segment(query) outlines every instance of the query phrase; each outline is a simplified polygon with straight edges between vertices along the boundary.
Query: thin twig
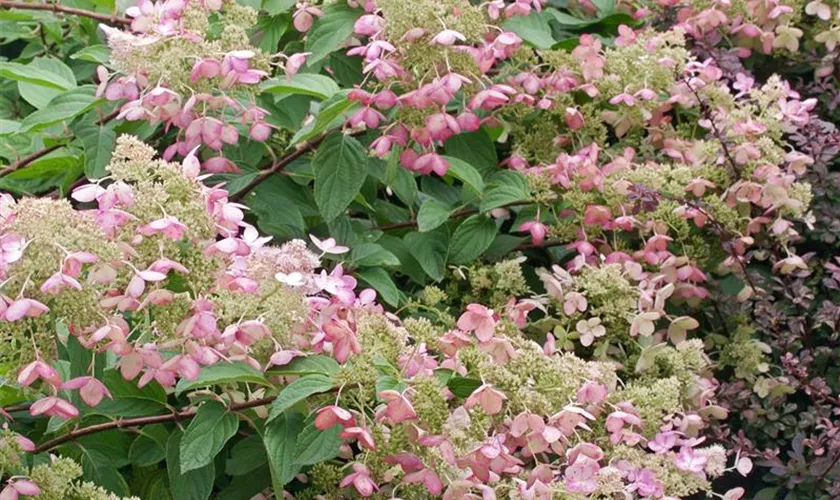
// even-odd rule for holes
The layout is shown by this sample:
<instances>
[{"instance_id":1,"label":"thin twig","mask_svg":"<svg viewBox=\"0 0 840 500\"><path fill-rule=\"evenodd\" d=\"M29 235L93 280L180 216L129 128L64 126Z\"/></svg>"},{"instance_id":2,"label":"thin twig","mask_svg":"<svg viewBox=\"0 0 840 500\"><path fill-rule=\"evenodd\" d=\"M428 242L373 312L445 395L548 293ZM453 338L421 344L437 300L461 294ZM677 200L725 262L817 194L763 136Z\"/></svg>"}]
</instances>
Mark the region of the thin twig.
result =
<instances>
[{"instance_id":1,"label":"thin twig","mask_svg":"<svg viewBox=\"0 0 840 500\"><path fill-rule=\"evenodd\" d=\"M66 434L45 442L38 446L34 452L36 454L48 451L64 443L89 435L110 430L135 427L146 425L187 420L192 418L196 415L197 409L191 408L169 414L114 420L113 421L72 430ZM273 396L241 403L235 403L228 406L228 411L235 412L266 405L274 401L277 396Z\"/></svg>"},{"instance_id":2,"label":"thin twig","mask_svg":"<svg viewBox=\"0 0 840 500\"><path fill-rule=\"evenodd\" d=\"M230 196L230 201L239 201L256 187L272 175L283 170L287 166L293 162L298 158L311 151L319 145L326 135L324 135L310 142L299 145L295 151L273 162L271 167L262 171L250 182L246 186Z\"/></svg>"},{"instance_id":3,"label":"thin twig","mask_svg":"<svg viewBox=\"0 0 840 500\"><path fill-rule=\"evenodd\" d=\"M127 25L131 24L132 20L124 17L120 17L112 14L99 13L87 10L71 7L64 6L57 3L30 3L4 0L0 0L0 7L11 9L34 10L44 10L90 18L103 22L112 24Z\"/></svg>"},{"instance_id":4,"label":"thin twig","mask_svg":"<svg viewBox=\"0 0 840 500\"><path fill-rule=\"evenodd\" d=\"M24 167L46 155L66 145L67 144L56 144L37 151L0 170L0 178L14 171ZM98 124L103 125L111 121L117 117L119 113L119 108L99 119Z\"/></svg>"}]
</instances>

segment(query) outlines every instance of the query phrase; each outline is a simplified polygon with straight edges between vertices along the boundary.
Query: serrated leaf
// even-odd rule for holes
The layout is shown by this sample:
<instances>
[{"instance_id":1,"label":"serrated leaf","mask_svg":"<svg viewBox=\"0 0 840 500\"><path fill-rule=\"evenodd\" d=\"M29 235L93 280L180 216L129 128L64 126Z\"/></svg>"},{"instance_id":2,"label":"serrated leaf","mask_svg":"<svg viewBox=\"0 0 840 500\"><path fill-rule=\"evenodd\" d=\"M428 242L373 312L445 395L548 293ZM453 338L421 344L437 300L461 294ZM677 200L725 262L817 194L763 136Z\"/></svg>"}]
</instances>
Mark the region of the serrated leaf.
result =
<instances>
[{"instance_id":1,"label":"serrated leaf","mask_svg":"<svg viewBox=\"0 0 840 500\"><path fill-rule=\"evenodd\" d=\"M184 473L202 468L212 463L216 456L223 448L225 444L236 432L239 426L238 417L226 409L224 405L215 401L211 401L204 404L200 407L184 433L180 443L180 473Z\"/></svg>"},{"instance_id":2,"label":"serrated leaf","mask_svg":"<svg viewBox=\"0 0 840 500\"><path fill-rule=\"evenodd\" d=\"M71 59L84 61L101 64L107 64L110 59L110 49L107 45L103 45L93 45L86 47L81 50L76 52L70 56Z\"/></svg>"},{"instance_id":3,"label":"serrated leaf","mask_svg":"<svg viewBox=\"0 0 840 500\"><path fill-rule=\"evenodd\" d=\"M465 264L473 262L476 259L491 245L497 233L497 227L495 222L491 218L478 214L470 217L460 224L454 233L450 242L449 257L449 261L454 264Z\"/></svg>"},{"instance_id":4,"label":"serrated leaf","mask_svg":"<svg viewBox=\"0 0 840 500\"><path fill-rule=\"evenodd\" d=\"M27 65L11 62L0 62L0 77L20 82L25 82L34 84L49 88L65 91L74 88L76 84L61 77L61 76L34 66Z\"/></svg>"},{"instance_id":5,"label":"serrated leaf","mask_svg":"<svg viewBox=\"0 0 840 500\"><path fill-rule=\"evenodd\" d=\"M311 53L307 60L307 64L311 66L318 62L337 49L352 35L355 21L362 15L362 10L354 9L343 3L337 3L325 6L323 16L316 20L306 37L305 51Z\"/></svg>"},{"instance_id":6,"label":"serrated leaf","mask_svg":"<svg viewBox=\"0 0 840 500\"><path fill-rule=\"evenodd\" d=\"M281 77L267 80L261 84L262 91L281 95L296 94L313 96L321 99L326 99L337 93L340 90L338 84L331 78L323 75L298 73L290 77Z\"/></svg>"},{"instance_id":7,"label":"serrated leaf","mask_svg":"<svg viewBox=\"0 0 840 500\"><path fill-rule=\"evenodd\" d=\"M400 301L401 295L399 290L394 282L388 272L383 269L377 268L366 268L355 271L355 275L374 288L385 302L393 307L397 307Z\"/></svg>"},{"instance_id":8,"label":"serrated leaf","mask_svg":"<svg viewBox=\"0 0 840 500\"><path fill-rule=\"evenodd\" d=\"M320 374L312 374L297 379L292 382L283 389L273 403L271 409L268 422L276 418L288 409L312 395L322 393L331 390L335 385L335 381L330 377Z\"/></svg>"},{"instance_id":9,"label":"serrated leaf","mask_svg":"<svg viewBox=\"0 0 840 500\"><path fill-rule=\"evenodd\" d=\"M256 434L247 437L237 443L231 448L230 457L226 460L225 473L234 476L240 476L258 469L267 463L266 447L264 445L263 438Z\"/></svg>"},{"instance_id":10,"label":"serrated leaf","mask_svg":"<svg viewBox=\"0 0 840 500\"><path fill-rule=\"evenodd\" d=\"M290 147L311 139L327 131L338 127L343 124L347 117L360 105L358 102L346 99L346 91L342 91L331 98L323 102L314 120L305 126L301 127L295 134L290 141Z\"/></svg>"},{"instance_id":11,"label":"serrated leaf","mask_svg":"<svg viewBox=\"0 0 840 500\"><path fill-rule=\"evenodd\" d=\"M419 232L425 232L433 230L446 222L454 210L447 205L433 198L430 198L423 202L417 215L417 224Z\"/></svg>"},{"instance_id":12,"label":"serrated leaf","mask_svg":"<svg viewBox=\"0 0 840 500\"><path fill-rule=\"evenodd\" d=\"M290 412L282 415L266 424L263 437L263 442L271 469L272 481L276 494L282 494L283 486L292 480L300 469L300 465L296 464L297 439L304 427L304 418L300 413Z\"/></svg>"},{"instance_id":13,"label":"serrated leaf","mask_svg":"<svg viewBox=\"0 0 840 500\"><path fill-rule=\"evenodd\" d=\"M346 209L359 192L367 176L367 157L365 148L353 137L340 133L335 133L326 138L319 147L312 161L315 177L315 199L323 218L328 221L334 219Z\"/></svg>"},{"instance_id":14,"label":"serrated leaf","mask_svg":"<svg viewBox=\"0 0 840 500\"><path fill-rule=\"evenodd\" d=\"M430 277L436 281L440 281L444 276L445 266L448 254L449 244L449 236L445 226L432 231L423 233L413 232L406 234L403 240L410 254L415 258L422 268Z\"/></svg>"},{"instance_id":15,"label":"serrated leaf","mask_svg":"<svg viewBox=\"0 0 840 500\"><path fill-rule=\"evenodd\" d=\"M468 186L473 190L475 194L480 195L484 190L485 185L480 173L473 166L458 158L447 156L442 157L449 162L450 168L448 172Z\"/></svg>"},{"instance_id":16,"label":"serrated leaf","mask_svg":"<svg viewBox=\"0 0 840 500\"><path fill-rule=\"evenodd\" d=\"M444 147L446 155L460 159L473 166L484 175L496 171L498 166L499 161L493 141L483 128L477 131L458 134L451 137L445 142Z\"/></svg>"},{"instance_id":17,"label":"serrated leaf","mask_svg":"<svg viewBox=\"0 0 840 500\"><path fill-rule=\"evenodd\" d=\"M18 81L18 89L21 97L38 109L42 109L54 98L63 92L62 90L43 86L44 85L23 81ZM65 64L59 60L53 57L39 57L32 60L27 66L37 68L53 74L58 80L71 84L71 89L76 87L76 79L72 70Z\"/></svg>"},{"instance_id":18,"label":"serrated leaf","mask_svg":"<svg viewBox=\"0 0 840 500\"><path fill-rule=\"evenodd\" d=\"M322 355L316 354L303 357L294 358L289 364L282 366L274 366L268 371L268 375L274 376L281 375L303 375L320 374L328 376L333 375L339 372L341 368L336 359Z\"/></svg>"},{"instance_id":19,"label":"serrated leaf","mask_svg":"<svg viewBox=\"0 0 840 500\"><path fill-rule=\"evenodd\" d=\"M107 370L104 375L103 381L114 399L104 399L95 409L96 413L124 417L149 416L167 411L167 396L165 391L156 381L152 381L143 387L139 388L136 381L126 381L116 370Z\"/></svg>"},{"instance_id":20,"label":"serrated leaf","mask_svg":"<svg viewBox=\"0 0 840 500\"><path fill-rule=\"evenodd\" d=\"M400 266L400 260L392 253L375 243L362 243L353 247L350 258L351 262L358 266Z\"/></svg>"},{"instance_id":21,"label":"serrated leaf","mask_svg":"<svg viewBox=\"0 0 840 500\"><path fill-rule=\"evenodd\" d=\"M116 142L116 135L111 124L101 125L97 123L87 123L76 126L76 134L82 141L85 153L85 176L89 179L99 179L106 175L106 167L110 161Z\"/></svg>"},{"instance_id":22,"label":"serrated leaf","mask_svg":"<svg viewBox=\"0 0 840 500\"><path fill-rule=\"evenodd\" d=\"M506 31L511 31L515 33L526 42L539 49L547 49L551 48L555 41L553 37L546 13L532 11L528 16L515 16L510 18L504 22L503 27Z\"/></svg>"},{"instance_id":23,"label":"serrated leaf","mask_svg":"<svg viewBox=\"0 0 840 500\"><path fill-rule=\"evenodd\" d=\"M458 376L453 376L447 381L447 386L454 395L460 398L468 398L482 383L480 380Z\"/></svg>"},{"instance_id":24,"label":"serrated leaf","mask_svg":"<svg viewBox=\"0 0 840 500\"><path fill-rule=\"evenodd\" d=\"M503 171L497 173L491 178L482 198L480 205L480 211L484 212L513 203L528 200L530 196L530 190L526 180L521 174L511 171Z\"/></svg>"},{"instance_id":25,"label":"serrated leaf","mask_svg":"<svg viewBox=\"0 0 840 500\"><path fill-rule=\"evenodd\" d=\"M94 97L93 92L93 86L84 86L66 92L57 96L49 102L47 106L32 113L24 118L21 123L21 127L18 133L23 133L40 130L65 121L71 120L93 108L105 100Z\"/></svg>"},{"instance_id":26,"label":"serrated leaf","mask_svg":"<svg viewBox=\"0 0 840 500\"><path fill-rule=\"evenodd\" d=\"M176 430L171 435L167 444L167 469L172 497L179 500L207 500L212 493L215 476L215 465L213 461L201 468L183 473L180 468L182 432Z\"/></svg>"},{"instance_id":27,"label":"serrated leaf","mask_svg":"<svg viewBox=\"0 0 840 500\"><path fill-rule=\"evenodd\" d=\"M64 195L66 189L83 173L83 167L79 158L74 156L56 156L38 159L24 168L18 169L0 179L0 190L8 191L20 194L39 194L54 189L58 187Z\"/></svg>"},{"instance_id":28,"label":"serrated leaf","mask_svg":"<svg viewBox=\"0 0 840 500\"><path fill-rule=\"evenodd\" d=\"M269 15L273 16L281 13L289 11L296 4L296 0L262 0L262 10L266 11Z\"/></svg>"},{"instance_id":29,"label":"serrated leaf","mask_svg":"<svg viewBox=\"0 0 840 500\"><path fill-rule=\"evenodd\" d=\"M165 427L161 424L157 424L144 427L139 430L140 433L132 443L129 452L129 461L134 465L142 467L150 466L160 462L166 458L166 449L169 435Z\"/></svg>"},{"instance_id":30,"label":"serrated leaf","mask_svg":"<svg viewBox=\"0 0 840 500\"><path fill-rule=\"evenodd\" d=\"M180 379L175 389L176 396L186 391L197 388L235 382L245 382L252 383L269 387L272 385L265 377L262 372L244 362L221 362L202 368L198 376L195 380Z\"/></svg>"},{"instance_id":31,"label":"serrated leaf","mask_svg":"<svg viewBox=\"0 0 840 500\"><path fill-rule=\"evenodd\" d=\"M318 429L314 426L314 413L308 417L303 429L298 436L295 451L295 464L302 465L313 465L333 458L338 455L340 445L344 442L339 436L343 426L336 425L326 430L322 431Z\"/></svg>"}]
</instances>

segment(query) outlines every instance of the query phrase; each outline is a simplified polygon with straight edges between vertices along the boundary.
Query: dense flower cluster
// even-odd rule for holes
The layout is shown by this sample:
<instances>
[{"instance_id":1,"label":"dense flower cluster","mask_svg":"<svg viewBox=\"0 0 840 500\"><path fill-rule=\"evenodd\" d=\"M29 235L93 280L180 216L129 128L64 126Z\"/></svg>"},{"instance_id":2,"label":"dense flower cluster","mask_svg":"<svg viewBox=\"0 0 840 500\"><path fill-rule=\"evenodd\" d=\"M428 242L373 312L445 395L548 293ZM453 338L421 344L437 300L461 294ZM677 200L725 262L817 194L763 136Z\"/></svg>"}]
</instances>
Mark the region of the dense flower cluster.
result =
<instances>
[{"instance_id":1,"label":"dense flower cluster","mask_svg":"<svg viewBox=\"0 0 840 500\"><path fill-rule=\"evenodd\" d=\"M167 465L161 488L176 496L182 477L203 477L201 498L267 475L276 498L524 499L653 498L780 496L787 492L828 499L840 494L839 354L840 186L833 161L840 149L840 133L828 121L840 101L836 72L840 30L840 6L829 0L574 0L570 1L364 0L261 2L262 13L235 0L142 0L125 11L124 30L102 25L110 52L108 66L90 67L115 120L146 123L160 135L128 128L156 145L120 134L102 179L57 182L55 196L27 197L29 184L0 194L0 373L20 395L0 436L0 498L120 500L111 484L89 482L92 459L60 445L106 428L126 435L116 404L140 391L156 408L126 427L190 420L187 430L138 431L131 478L143 483L145 454ZM3 64L0 74L20 77L21 93L46 70ZM260 36L286 48L273 56L257 48ZM55 132L58 121L24 122L19 127ZM84 163L103 145L85 138ZM281 139L268 141L273 128L286 128ZM754 463L771 474L751 474Z\"/></svg>"},{"instance_id":2,"label":"dense flower cluster","mask_svg":"<svg viewBox=\"0 0 840 500\"><path fill-rule=\"evenodd\" d=\"M112 101L129 101L121 106L118 117L131 121L142 120L180 128L179 139L168 147L163 157L170 160L176 153L184 156L203 145L219 152L225 144L237 144L241 133L256 141L265 141L271 133L271 126L265 121L266 111L256 106L254 98L261 80L269 75L270 59L250 44L248 31L256 22L256 11L233 1L200 2L185 0L158 1L142 0L126 11L133 19L130 33L103 25L111 51L110 64L119 74L111 75L103 65L96 71L100 84L97 93ZM207 160L203 165L209 172L238 172L236 165L221 155Z\"/></svg>"}]
</instances>

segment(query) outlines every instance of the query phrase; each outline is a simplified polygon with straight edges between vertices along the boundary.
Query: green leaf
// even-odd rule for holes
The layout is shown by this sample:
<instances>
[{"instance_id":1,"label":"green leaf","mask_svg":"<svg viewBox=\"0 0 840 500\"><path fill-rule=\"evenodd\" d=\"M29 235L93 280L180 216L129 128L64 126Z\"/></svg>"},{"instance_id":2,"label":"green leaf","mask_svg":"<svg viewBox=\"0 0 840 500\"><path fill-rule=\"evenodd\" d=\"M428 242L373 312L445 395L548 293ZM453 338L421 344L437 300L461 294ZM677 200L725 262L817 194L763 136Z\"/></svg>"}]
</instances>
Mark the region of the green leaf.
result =
<instances>
[{"instance_id":1,"label":"green leaf","mask_svg":"<svg viewBox=\"0 0 840 500\"><path fill-rule=\"evenodd\" d=\"M328 391L335 387L335 381L330 377L320 374L312 374L297 379L292 382L283 389L273 403L268 420L269 422L299 402L304 400L310 396Z\"/></svg>"},{"instance_id":2,"label":"green leaf","mask_svg":"<svg viewBox=\"0 0 840 500\"><path fill-rule=\"evenodd\" d=\"M421 206L417 216L418 231L423 232L431 231L447 221L450 216L454 211L447 205L433 198L428 198Z\"/></svg>"},{"instance_id":3,"label":"green leaf","mask_svg":"<svg viewBox=\"0 0 840 500\"><path fill-rule=\"evenodd\" d=\"M597 20L589 19L583 19L577 18L567 13L559 11L555 9L547 9L546 12L554 17L554 18L560 25L565 27L582 28L597 23Z\"/></svg>"},{"instance_id":4,"label":"green leaf","mask_svg":"<svg viewBox=\"0 0 840 500\"><path fill-rule=\"evenodd\" d=\"M350 259L352 263L358 266L400 266L400 260L392 253L375 243L363 243L353 247Z\"/></svg>"},{"instance_id":5,"label":"green leaf","mask_svg":"<svg viewBox=\"0 0 840 500\"><path fill-rule=\"evenodd\" d=\"M300 375L310 375L314 374L329 375L333 375L339 372L341 368L335 359L322 355L315 354L303 357L294 358L290 363L284 366L274 366L268 371L268 375L273 376Z\"/></svg>"},{"instance_id":6,"label":"green leaf","mask_svg":"<svg viewBox=\"0 0 840 500\"><path fill-rule=\"evenodd\" d=\"M596 7L599 15L603 17L611 13L615 8L616 0L592 0L592 2Z\"/></svg>"},{"instance_id":7,"label":"green leaf","mask_svg":"<svg viewBox=\"0 0 840 500\"><path fill-rule=\"evenodd\" d=\"M463 133L452 136L444 143L444 148L447 155L453 157L458 158L473 166L484 175L491 173L496 171L499 163L498 157L496 151L493 141L484 129L473 132Z\"/></svg>"},{"instance_id":8,"label":"green leaf","mask_svg":"<svg viewBox=\"0 0 840 500\"><path fill-rule=\"evenodd\" d=\"M313 465L333 458L338 455L340 445L344 442L339 436L342 430L342 425L336 425L326 430L322 431L318 429L314 426L314 412L307 419L303 429L298 436L295 451L295 464L302 465Z\"/></svg>"},{"instance_id":9,"label":"green leaf","mask_svg":"<svg viewBox=\"0 0 840 500\"><path fill-rule=\"evenodd\" d=\"M530 199L530 190L526 180L521 174L511 171L503 171L497 173L492 177L480 203L480 211L485 212L512 203L524 201Z\"/></svg>"},{"instance_id":10,"label":"green leaf","mask_svg":"<svg viewBox=\"0 0 840 500\"><path fill-rule=\"evenodd\" d=\"M269 93L284 95L287 94L297 94L313 96L322 99L327 99L336 93L340 90L338 84L332 79L326 76L317 74L302 74L298 73L290 77L283 77L271 79L264 82L261 85L262 90Z\"/></svg>"},{"instance_id":11,"label":"green leaf","mask_svg":"<svg viewBox=\"0 0 840 500\"><path fill-rule=\"evenodd\" d=\"M149 416L167 411L167 396L165 390L154 380L140 389L135 381L126 381L116 370L107 370L104 374L103 381L114 399L104 399L95 409L96 413L124 417Z\"/></svg>"},{"instance_id":12,"label":"green leaf","mask_svg":"<svg viewBox=\"0 0 840 500\"><path fill-rule=\"evenodd\" d=\"M414 232L406 234L403 240L410 254L416 259L423 269L430 277L436 281L440 281L444 276L445 266L448 254L449 244L449 234L444 225L436 230L424 233Z\"/></svg>"},{"instance_id":13,"label":"green leaf","mask_svg":"<svg viewBox=\"0 0 840 500\"><path fill-rule=\"evenodd\" d=\"M262 0L262 10L266 11L269 15L274 16L281 13L289 11L296 4L296 0Z\"/></svg>"},{"instance_id":14,"label":"green leaf","mask_svg":"<svg viewBox=\"0 0 840 500\"><path fill-rule=\"evenodd\" d=\"M93 86L83 86L63 93L51 100L47 106L30 114L23 119L19 133L41 130L56 124L73 119L100 104L103 100L93 96Z\"/></svg>"},{"instance_id":15,"label":"green leaf","mask_svg":"<svg viewBox=\"0 0 840 500\"><path fill-rule=\"evenodd\" d=\"M355 275L374 288L386 303L394 307L398 306L401 298L401 294L399 290L389 274L386 270L378 268L366 268L355 271Z\"/></svg>"},{"instance_id":16,"label":"green leaf","mask_svg":"<svg viewBox=\"0 0 840 500\"><path fill-rule=\"evenodd\" d=\"M480 380L458 376L452 376L448 381L447 386L454 395L460 398L467 398L482 384Z\"/></svg>"},{"instance_id":17,"label":"green leaf","mask_svg":"<svg viewBox=\"0 0 840 500\"><path fill-rule=\"evenodd\" d=\"M273 176L258 185L246 199L250 209L257 217L257 224L262 231L276 236L289 237L303 237L305 233L305 222L298 203L304 204L308 199L304 198L299 200L291 198L288 190L294 190L306 196L312 196L308 190L302 191L288 178L277 176Z\"/></svg>"},{"instance_id":18,"label":"green leaf","mask_svg":"<svg viewBox=\"0 0 840 500\"><path fill-rule=\"evenodd\" d=\"M288 412L267 423L264 430L263 441L270 466L274 490L277 495L281 495L285 484L291 481L300 469L300 465L295 463L297 444L297 439L304 427L304 418L300 413Z\"/></svg>"},{"instance_id":19,"label":"green leaf","mask_svg":"<svg viewBox=\"0 0 840 500\"><path fill-rule=\"evenodd\" d=\"M69 81L54 73L35 66L9 62L0 62L0 77L20 82L25 82L63 91L71 89L76 86L75 81Z\"/></svg>"},{"instance_id":20,"label":"green leaf","mask_svg":"<svg viewBox=\"0 0 840 500\"><path fill-rule=\"evenodd\" d=\"M473 166L458 158L447 156L442 157L449 162L450 166L449 173L469 186L479 197L484 190L485 185L480 173Z\"/></svg>"},{"instance_id":21,"label":"green leaf","mask_svg":"<svg viewBox=\"0 0 840 500\"><path fill-rule=\"evenodd\" d=\"M238 431L239 423L236 414L227 411L224 405L215 401L210 401L201 406L185 431L180 444L180 470L182 474L191 471L199 469L213 462L217 454L223 449L225 444Z\"/></svg>"},{"instance_id":22,"label":"green leaf","mask_svg":"<svg viewBox=\"0 0 840 500\"><path fill-rule=\"evenodd\" d=\"M92 122L90 123L80 124L76 128L76 134L82 141L85 153L85 176L89 179L99 179L106 175L106 167L110 161L115 146L116 138L116 134L113 129L113 125L109 124L102 125Z\"/></svg>"},{"instance_id":23,"label":"green leaf","mask_svg":"<svg viewBox=\"0 0 840 500\"><path fill-rule=\"evenodd\" d=\"M64 195L71 184L82 174L83 167L79 158L74 156L55 156L39 159L24 168L18 169L0 179L0 190L10 191L19 194L39 194L58 187Z\"/></svg>"},{"instance_id":24,"label":"green leaf","mask_svg":"<svg viewBox=\"0 0 840 500\"><path fill-rule=\"evenodd\" d=\"M277 52L279 43L289 27L291 19L287 16L277 15L272 17L259 15L251 39L254 44L265 52L269 53L273 53Z\"/></svg>"},{"instance_id":25,"label":"green leaf","mask_svg":"<svg viewBox=\"0 0 840 500\"><path fill-rule=\"evenodd\" d=\"M491 218L478 214L472 216L459 225L455 231L450 242L449 259L453 264L467 264L472 262L480 256L492 243L497 233L497 227L495 222Z\"/></svg>"},{"instance_id":26,"label":"green leaf","mask_svg":"<svg viewBox=\"0 0 840 500\"><path fill-rule=\"evenodd\" d=\"M352 35L355 21L362 15L362 10L354 9L343 3L337 3L324 6L324 15L318 19L308 33L306 39L305 51L311 53L307 60L307 64L311 66L318 62L337 49Z\"/></svg>"},{"instance_id":27,"label":"green leaf","mask_svg":"<svg viewBox=\"0 0 840 500\"><path fill-rule=\"evenodd\" d=\"M165 427L161 424L157 424L143 427L139 430L140 434L132 443L129 452L129 461L134 465L141 467L146 467L158 463L166 458L166 448L169 435Z\"/></svg>"},{"instance_id":28,"label":"green leaf","mask_svg":"<svg viewBox=\"0 0 840 500\"><path fill-rule=\"evenodd\" d=\"M107 64L110 59L110 48L106 45L93 45L86 47L81 50L76 52L69 57L72 59L101 64Z\"/></svg>"},{"instance_id":29,"label":"green leaf","mask_svg":"<svg viewBox=\"0 0 840 500\"><path fill-rule=\"evenodd\" d=\"M354 138L339 132L331 135L324 140L319 147L312 161L315 177L315 185L314 189L315 199L323 218L327 221L334 219L346 209L359 192L367 176L367 157L365 148Z\"/></svg>"},{"instance_id":30,"label":"green leaf","mask_svg":"<svg viewBox=\"0 0 840 500\"><path fill-rule=\"evenodd\" d=\"M38 109L42 109L54 98L63 92L62 90L48 87L34 83L18 81L18 89L21 97ZM71 84L70 88L76 88L76 79L72 70L65 64L56 58L50 57L40 57L32 60L28 66L43 70L53 74L59 79Z\"/></svg>"},{"instance_id":31,"label":"green leaf","mask_svg":"<svg viewBox=\"0 0 840 500\"><path fill-rule=\"evenodd\" d=\"M341 126L360 103L346 99L346 91L342 91L331 98L323 102L314 120L296 132L290 141L290 147L312 139L327 131Z\"/></svg>"},{"instance_id":32,"label":"green leaf","mask_svg":"<svg viewBox=\"0 0 840 500\"><path fill-rule=\"evenodd\" d=\"M236 382L244 382L257 384L270 387L271 383L266 379L263 373L248 364L244 362L221 362L202 368L198 376L195 380L180 379L175 389L176 396L186 391L197 388Z\"/></svg>"},{"instance_id":33,"label":"green leaf","mask_svg":"<svg viewBox=\"0 0 840 500\"><path fill-rule=\"evenodd\" d=\"M506 31L512 31L529 44L539 49L547 49L551 48L555 41L552 35L548 20L546 14L534 11L532 11L528 16L517 16L510 18L504 22L503 27Z\"/></svg>"},{"instance_id":34,"label":"green leaf","mask_svg":"<svg viewBox=\"0 0 840 500\"><path fill-rule=\"evenodd\" d=\"M206 465L198 469L182 473L180 466L181 456L181 445L182 433L176 430L169 438L167 446L167 469L172 497L178 500L207 500L212 493L215 476L215 465L212 460Z\"/></svg>"},{"instance_id":35,"label":"green leaf","mask_svg":"<svg viewBox=\"0 0 840 500\"><path fill-rule=\"evenodd\" d=\"M266 449L260 436L255 434L247 437L234 445L231 449L230 458L226 459L225 473L234 476L240 476L258 469L267 463L268 459L266 453Z\"/></svg>"}]
</instances>

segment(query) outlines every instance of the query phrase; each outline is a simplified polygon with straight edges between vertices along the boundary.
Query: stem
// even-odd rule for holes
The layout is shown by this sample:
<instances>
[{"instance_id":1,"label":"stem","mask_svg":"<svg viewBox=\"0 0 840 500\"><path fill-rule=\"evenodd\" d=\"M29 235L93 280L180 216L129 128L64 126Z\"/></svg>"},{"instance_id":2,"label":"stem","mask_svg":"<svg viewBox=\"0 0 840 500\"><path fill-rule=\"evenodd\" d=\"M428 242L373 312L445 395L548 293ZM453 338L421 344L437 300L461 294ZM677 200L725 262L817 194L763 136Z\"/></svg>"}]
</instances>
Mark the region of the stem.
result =
<instances>
[{"instance_id":1,"label":"stem","mask_svg":"<svg viewBox=\"0 0 840 500\"><path fill-rule=\"evenodd\" d=\"M24 167L44 156L64 146L64 144L56 144L37 151L0 170L0 178L16 170ZM101 118L98 122L99 126L112 121L119 114L119 108ZM0 0L0 7L2 5L5 0Z\"/></svg>"},{"instance_id":2,"label":"stem","mask_svg":"<svg viewBox=\"0 0 840 500\"><path fill-rule=\"evenodd\" d=\"M566 241L556 240L551 240L549 241L545 241L540 244L523 244L516 247L513 251L520 251L560 246L570 243Z\"/></svg>"},{"instance_id":3,"label":"stem","mask_svg":"<svg viewBox=\"0 0 840 500\"><path fill-rule=\"evenodd\" d=\"M131 19L116 16L115 14L110 15L72 7L63 6L57 3L32 3L0 0L0 7L11 9L34 10L43 10L85 17L108 23L122 25L128 25L132 23Z\"/></svg>"},{"instance_id":4,"label":"stem","mask_svg":"<svg viewBox=\"0 0 840 500\"><path fill-rule=\"evenodd\" d=\"M153 424L179 421L193 418L197 412L195 408L191 408L169 414L116 420L108 422L75 429L64 435L45 442L38 446L34 452L36 454L48 451L66 442L85 436L109 430L127 428ZM275 400L277 396L273 396L242 403L235 403L228 406L228 411L239 411L266 405Z\"/></svg>"},{"instance_id":5,"label":"stem","mask_svg":"<svg viewBox=\"0 0 840 500\"><path fill-rule=\"evenodd\" d=\"M287 166L300 157L317 147L326 135L323 135L312 141L299 146L295 151L279 159L274 161L271 167L262 171L257 177L250 182L243 188L230 196L230 201L239 201L256 187L273 174L281 171Z\"/></svg>"}]
</instances>

